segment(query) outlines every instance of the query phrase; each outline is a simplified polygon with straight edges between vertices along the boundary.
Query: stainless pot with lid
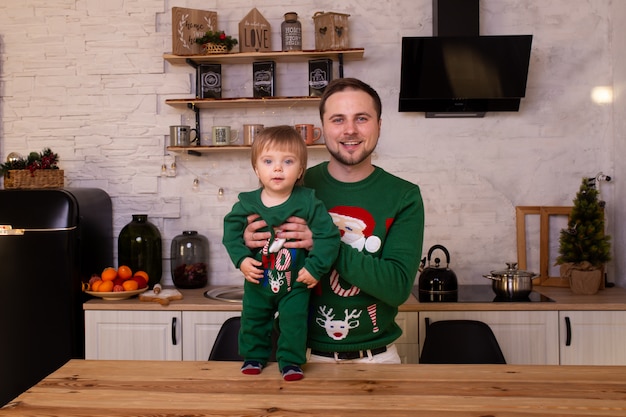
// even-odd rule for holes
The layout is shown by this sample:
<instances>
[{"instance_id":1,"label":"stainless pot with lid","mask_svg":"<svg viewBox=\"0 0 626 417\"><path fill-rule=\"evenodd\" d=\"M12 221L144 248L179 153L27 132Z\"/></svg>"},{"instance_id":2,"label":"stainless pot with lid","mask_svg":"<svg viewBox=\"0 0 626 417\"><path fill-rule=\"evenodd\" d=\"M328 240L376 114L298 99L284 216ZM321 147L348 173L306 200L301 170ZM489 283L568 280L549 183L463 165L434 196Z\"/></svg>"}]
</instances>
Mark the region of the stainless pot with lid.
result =
<instances>
[{"instance_id":1,"label":"stainless pot with lid","mask_svg":"<svg viewBox=\"0 0 626 417\"><path fill-rule=\"evenodd\" d=\"M450 259L450 255L447 249L441 245L434 245L429 249L427 257L422 259L422 268L428 260L428 266L423 269L418 279L419 301L457 301L458 285L456 274L449 268ZM441 260L439 257L434 258L434 265L431 265L431 256L435 250L441 250L446 256L446 266L440 266Z\"/></svg>"},{"instance_id":2,"label":"stainless pot with lid","mask_svg":"<svg viewBox=\"0 0 626 417\"><path fill-rule=\"evenodd\" d=\"M482 275L486 278L492 280L492 288L497 296L510 299L522 299L528 297L532 290L532 279L538 275L532 272L521 270L519 270L516 262L509 262L506 270L492 271L490 274Z\"/></svg>"}]
</instances>

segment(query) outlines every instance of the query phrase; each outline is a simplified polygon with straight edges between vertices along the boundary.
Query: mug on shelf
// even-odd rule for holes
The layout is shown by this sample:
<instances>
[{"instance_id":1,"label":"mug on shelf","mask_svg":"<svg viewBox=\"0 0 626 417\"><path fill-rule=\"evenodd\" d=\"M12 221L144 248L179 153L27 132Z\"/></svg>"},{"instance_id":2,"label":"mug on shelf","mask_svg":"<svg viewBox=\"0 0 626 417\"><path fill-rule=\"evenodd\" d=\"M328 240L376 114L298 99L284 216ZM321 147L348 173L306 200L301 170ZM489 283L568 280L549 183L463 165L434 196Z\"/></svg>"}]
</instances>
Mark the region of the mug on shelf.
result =
<instances>
[{"instance_id":1,"label":"mug on shelf","mask_svg":"<svg viewBox=\"0 0 626 417\"><path fill-rule=\"evenodd\" d=\"M264 128L264 124L243 124L243 145L250 146L254 141L256 137Z\"/></svg>"},{"instance_id":2,"label":"mug on shelf","mask_svg":"<svg viewBox=\"0 0 626 417\"><path fill-rule=\"evenodd\" d=\"M171 125L170 128L170 146L176 146L185 147L190 146L192 142L196 141L197 137L197 130L193 129L189 126L185 125ZM191 132L195 132L193 138L191 136Z\"/></svg>"},{"instance_id":3,"label":"mug on shelf","mask_svg":"<svg viewBox=\"0 0 626 417\"><path fill-rule=\"evenodd\" d=\"M212 146L226 146L235 144L238 139L238 135L239 131L228 126L213 126L212 131Z\"/></svg>"},{"instance_id":4,"label":"mug on shelf","mask_svg":"<svg viewBox=\"0 0 626 417\"><path fill-rule=\"evenodd\" d=\"M316 127L312 124L296 124L295 127L296 131L300 134L307 145L312 145L321 138L321 128Z\"/></svg>"}]
</instances>

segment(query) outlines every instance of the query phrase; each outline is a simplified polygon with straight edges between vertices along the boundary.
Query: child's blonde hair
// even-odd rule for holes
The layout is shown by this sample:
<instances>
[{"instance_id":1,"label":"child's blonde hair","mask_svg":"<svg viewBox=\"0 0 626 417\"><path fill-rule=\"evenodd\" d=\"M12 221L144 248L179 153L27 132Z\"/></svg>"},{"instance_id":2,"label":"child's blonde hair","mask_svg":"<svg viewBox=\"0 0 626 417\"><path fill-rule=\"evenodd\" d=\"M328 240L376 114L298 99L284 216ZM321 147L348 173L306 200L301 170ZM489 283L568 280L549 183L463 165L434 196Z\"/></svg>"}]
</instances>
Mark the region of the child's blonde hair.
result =
<instances>
[{"instance_id":1,"label":"child's blonde hair","mask_svg":"<svg viewBox=\"0 0 626 417\"><path fill-rule=\"evenodd\" d=\"M307 167L307 147L302 137L293 127L286 125L280 125L264 128L255 138L251 150L251 162L253 169L255 169L257 160L260 154L266 149L272 148L288 152L293 153L299 161L304 172ZM296 181L296 185L303 185L303 180L304 174Z\"/></svg>"}]
</instances>

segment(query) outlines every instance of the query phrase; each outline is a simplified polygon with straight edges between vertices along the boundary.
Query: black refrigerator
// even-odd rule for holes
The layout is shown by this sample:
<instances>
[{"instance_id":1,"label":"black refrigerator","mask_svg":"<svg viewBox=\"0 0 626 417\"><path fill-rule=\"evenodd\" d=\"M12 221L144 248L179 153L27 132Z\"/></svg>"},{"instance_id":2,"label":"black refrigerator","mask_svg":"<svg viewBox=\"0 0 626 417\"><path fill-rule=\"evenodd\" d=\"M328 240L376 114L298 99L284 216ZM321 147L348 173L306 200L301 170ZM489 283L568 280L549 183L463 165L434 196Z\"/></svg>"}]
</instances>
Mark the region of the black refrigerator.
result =
<instances>
[{"instance_id":1,"label":"black refrigerator","mask_svg":"<svg viewBox=\"0 0 626 417\"><path fill-rule=\"evenodd\" d=\"M68 188L64 189L0 190L0 407L38 382L72 358L84 358L84 316L82 305L87 298L80 285L89 280L91 274L101 272L106 266L113 266L112 206L110 197L105 191L95 188Z\"/></svg>"}]
</instances>

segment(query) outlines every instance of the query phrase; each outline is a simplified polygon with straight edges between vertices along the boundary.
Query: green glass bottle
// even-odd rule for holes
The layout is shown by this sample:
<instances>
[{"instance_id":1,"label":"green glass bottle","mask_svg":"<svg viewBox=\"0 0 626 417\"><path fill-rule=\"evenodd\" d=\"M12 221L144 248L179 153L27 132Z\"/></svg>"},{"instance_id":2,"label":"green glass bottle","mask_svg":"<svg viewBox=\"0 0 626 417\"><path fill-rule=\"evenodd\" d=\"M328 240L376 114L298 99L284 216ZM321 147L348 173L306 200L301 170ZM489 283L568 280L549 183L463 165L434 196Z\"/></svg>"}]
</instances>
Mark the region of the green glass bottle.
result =
<instances>
[{"instance_id":1,"label":"green glass bottle","mask_svg":"<svg viewBox=\"0 0 626 417\"><path fill-rule=\"evenodd\" d=\"M118 238L118 267L121 265L127 265L135 272L141 270L145 271L149 277L148 286L151 288L156 284L160 282L162 277L162 244L161 235L157 227L148 221L148 216L145 214L132 214L132 221L123 227Z\"/></svg>"}]
</instances>

